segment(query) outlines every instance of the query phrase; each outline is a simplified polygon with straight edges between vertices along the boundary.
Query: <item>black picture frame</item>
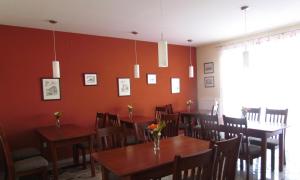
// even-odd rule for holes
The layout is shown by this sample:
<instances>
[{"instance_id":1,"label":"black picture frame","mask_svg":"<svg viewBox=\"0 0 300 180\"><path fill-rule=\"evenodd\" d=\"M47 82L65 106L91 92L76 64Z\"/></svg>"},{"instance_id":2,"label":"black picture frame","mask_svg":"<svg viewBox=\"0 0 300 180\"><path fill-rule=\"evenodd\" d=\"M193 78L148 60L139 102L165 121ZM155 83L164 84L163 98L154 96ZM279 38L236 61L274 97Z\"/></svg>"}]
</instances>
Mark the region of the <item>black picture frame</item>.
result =
<instances>
[{"instance_id":1,"label":"black picture frame","mask_svg":"<svg viewBox=\"0 0 300 180\"><path fill-rule=\"evenodd\" d=\"M214 76L207 76L209 77L204 77L204 80L205 88L213 88L214 86Z\"/></svg>"},{"instance_id":2,"label":"black picture frame","mask_svg":"<svg viewBox=\"0 0 300 180\"><path fill-rule=\"evenodd\" d=\"M209 63L204 63L204 74L209 74L214 73L214 62L207 62Z\"/></svg>"},{"instance_id":3,"label":"black picture frame","mask_svg":"<svg viewBox=\"0 0 300 180\"><path fill-rule=\"evenodd\" d=\"M42 96L42 100L46 101L53 100L59 100L61 99L60 82L60 78L41 78L41 82Z\"/></svg>"},{"instance_id":4,"label":"black picture frame","mask_svg":"<svg viewBox=\"0 0 300 180\"><path fill-rule=\"evenodd\" d=\"M130 78L126 77L119 77L118 79L117 77L118 91L118 96L131 96Z\"/></svg>"}]
</instances>

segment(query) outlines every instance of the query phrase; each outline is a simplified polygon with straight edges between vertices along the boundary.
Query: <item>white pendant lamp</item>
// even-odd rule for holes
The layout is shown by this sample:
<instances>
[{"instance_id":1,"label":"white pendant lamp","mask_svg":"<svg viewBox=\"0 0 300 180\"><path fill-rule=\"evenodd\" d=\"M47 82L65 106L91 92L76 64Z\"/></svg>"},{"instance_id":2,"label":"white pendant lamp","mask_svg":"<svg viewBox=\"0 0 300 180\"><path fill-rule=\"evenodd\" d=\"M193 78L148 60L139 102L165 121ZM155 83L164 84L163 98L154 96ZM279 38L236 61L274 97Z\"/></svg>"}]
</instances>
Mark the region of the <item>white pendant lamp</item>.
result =
<instances>
[{"instance_id":1,"label":"white pendant lamp","mask_svg":"<svg viewBox=\"0 0 300 180\"><path fill-rule=\"evenodd\" d=\"M136 40L134 40L134 43L135 57L134 72L134 78L140 78L140 69L139 65L137 61L137 51ZM136 35L139 33L135 31L130 32L134 35Z\"/></svg>"},{"instance_id":2,"label":"white pendant lamp","mask_svg":"<svg viewBox=\"0 0 300 180\"><path fill-rule=\"evenodd\" d=\"M247 49L247 42L245 42L245 48L243 52L243 64L244 68L248 68L249 66L249 53ZM244 11L244 29L246 35L247 32L247 8L248 10L249 6L243 6L242 5L241 10Z\"/></svg>"},{"instance_id":3,"label":"white pendant lamp","mask_svg":"<svg viewBox=\"0 0 300 180\"><path fill-rule=\"evenodd\" d=\"M52 74L53 78L60 78L60 66L59 62L56 57L56 41L55 36L55 32L54 28L52 32L53 36L53 44L54 56L54 60L52 62ZM53 25L57 23L57 21L51 20L49 20L49 23L53 24Z\"/></svg>"},{"instance_id":4,"label":"white pendant lamp","mask_svg":"<svg viewBox=\"0 0 300 180\"><path fill-rule=\"evenodd\" d=\"M168 67L168 44L166 40L164 40L163 35L163 29L161 26L161 39L158 43L158 63L159 67ZM163 21L163 15L162 0L160 0L160 9L161 17L161 21ZM163 22L160 23L163 24Z\"/></svg>"},{"instance_id":5,"label":"white pendant lamp","mask_svg":"<svg viewBox=\"0 0 300 180\"><path fill-rule=\"evenodd\" d=\"M190 45L189 50L190 50L189 55L189 59L190 63L189 68L189 78L194 78L194 68L192 64L191 55L191 44L192 40L190 39L188 40L187 40Z\"/></svg>"}]
</instances>

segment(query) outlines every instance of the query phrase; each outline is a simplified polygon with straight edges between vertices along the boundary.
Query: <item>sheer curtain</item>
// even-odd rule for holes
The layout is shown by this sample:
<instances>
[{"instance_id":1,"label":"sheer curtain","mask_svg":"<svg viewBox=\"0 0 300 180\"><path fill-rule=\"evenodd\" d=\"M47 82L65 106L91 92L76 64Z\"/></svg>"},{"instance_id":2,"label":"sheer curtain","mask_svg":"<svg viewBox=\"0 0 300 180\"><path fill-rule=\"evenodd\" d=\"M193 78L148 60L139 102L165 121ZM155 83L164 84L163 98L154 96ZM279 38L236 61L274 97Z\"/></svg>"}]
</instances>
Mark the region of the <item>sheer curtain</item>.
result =
<instances>
[{"instance_id":1,"label":"sheer curtain","mask_svg":"<svg viewBox=\"0 0 300 180\"><path fill-rule=\"evenodd\" d=\"M240 116L242 106L249 107L261 107L264 112L264 108L279 108L277 109L289 108L289 117L297 117L296 112L297 114L300 98L300 36L293 33L292 35L284 36L279 36L270 40L269 38L261 42L257 41L248 46L247 48L249 52L249 63L247 67L243 64L243 55L244 47L240 46L223 49L222 52L220 61L221 65L221 96L223 104L223 114L233 116Z\"/></svg>"}]
</instances>

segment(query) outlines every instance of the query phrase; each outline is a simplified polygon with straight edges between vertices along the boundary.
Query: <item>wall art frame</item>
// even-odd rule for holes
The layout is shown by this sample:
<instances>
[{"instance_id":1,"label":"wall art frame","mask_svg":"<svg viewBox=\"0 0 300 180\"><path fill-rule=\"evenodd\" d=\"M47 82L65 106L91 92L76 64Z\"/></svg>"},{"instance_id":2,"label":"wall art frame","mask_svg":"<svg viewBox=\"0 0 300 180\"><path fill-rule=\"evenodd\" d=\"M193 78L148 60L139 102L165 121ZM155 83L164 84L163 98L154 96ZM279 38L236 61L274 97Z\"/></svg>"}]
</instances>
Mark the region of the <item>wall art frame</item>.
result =
<instances>
[{"instance_id":1,"label":"wall art frame","mask_svg":"<svg viewBox=\"0 0 300 180\"><path fill-rule=\"evenodd\" d=\"M97 74L95 73L83 73L83 78L85 87L86 86L97 86L98 82Z\"/></svg>"},{"instance_id":2,"label":"wall art frame","mask_svg":"<svg viewBox=\"0 0 300 180\"><path fill-rule=\"evenodd\" d=\"M207 62L209 63L204 63L204 74L209 74L214 73L214 62Z\"/></svg>"},{"instance_id":3,"label":"wall art frame","mask_svg":"<svg viewBox=\"0 0 300 180\"><path fill-rule=\"evenodd\" d=\"M152 73L148 73L147 76L147 84L152 85L157 83L157 78L156 74Z\"/></svg>"},{"instance_id":4,"label":"wall art frame","mask_svg":"<svg viewBox=\"0 0 300 180\"><path fill-rule=\"evenodd\" d=\"M51 100L59 100L61 99L60 84L60 79L58 78L41 78L42 92L42 100L46 101Z\"/></svg>"},{"instance_id":5,"label":"wall art frame","mask_svg":"<svg viewBox=\"0 0 300 180\"><path fill-rule=\"evenodd\" d=\"M173 94L180 93L180 78L174 77L172 77L171 80L171 93Z\"/></svg>"},{"instance_id":6,"label":"wall art frame","mask_svg":"<svg viewBox=\"0 0 300 180\"><path fill-rule=\"evenodd\" d=\"M130 96L131 94L130 82L130 78L128 78L124 77L126 78L119 77L121 78L117 78L118 88L118 96Z\"/></svg>"},{"instance_id":7,"label":"wall art frame","mask_svg":"<svg viewBox=\"0 0 300 180\"><path fill-rule=\"evenodd\" d=\"M214 76L207 76L209 77L204 77L204 80L205 88L213 88L214 86Z\"/></svg>"}]
</instances>

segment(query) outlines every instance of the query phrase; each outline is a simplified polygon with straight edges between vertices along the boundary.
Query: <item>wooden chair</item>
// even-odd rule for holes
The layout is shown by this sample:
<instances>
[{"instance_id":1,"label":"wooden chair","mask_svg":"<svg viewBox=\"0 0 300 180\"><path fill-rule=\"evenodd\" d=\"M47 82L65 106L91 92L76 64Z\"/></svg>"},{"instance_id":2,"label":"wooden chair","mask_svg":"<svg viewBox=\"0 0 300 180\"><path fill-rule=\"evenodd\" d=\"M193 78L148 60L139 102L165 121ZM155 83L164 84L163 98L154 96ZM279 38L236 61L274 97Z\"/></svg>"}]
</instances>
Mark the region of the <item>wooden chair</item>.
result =
<instances>
[{"instance_id":1,"label":"wooden chair","mask_svg":"<svg viewBox=\"0 0 300 180\"><path fill-rule=\"evenodd\" d=\"M162 130L161 134L162 132L162 137L164 138L169 137L173 137L178 135L179 127L179 114L161 114L161 121L164 121L166 125L166 127Z\"/></svg>"},{"instance_id":2,"label":"wooden chair","mask_svg":"<svg viewBox=\"0 0 300 180\"><path fill-rule=\"evenodd\" d=\"M246 115L246 119L249 121L260 121L261 108L246 108L247 110Z\"/></svg>"},{"instance_id":3,"label":"wooden chair","mask_svg":"<svg viewBox=\"0 0 300 180\"><path fill-rule=\"evenodd\" d=\"M225 138L228 139L235 137L242 133L244 136L242 140L239 157L240 161L240 168L242 171L243 167L243 160L247 161L246 162L246 179L249 180L250 161L254 160L253 159L261 157L261 147L259 146L249 144L249 139L247 133L247 122L246 118L235 118L227 117L223 114L223 118L225 129Z\"/></svg>"},{"instance_id":4,"label":"wooden chair","mask_svg":"<svg viewBox=\"0 0 300 180\"><path fill-rule=\"evenodd\" d=\"M169 114L173 114L174 113L173 109L172 104L167 104L166 106L165 104L166 110L166 112Z\"/></svg>"},{"instance_id":5,"label":"wooden chair","mask_svg":"<svg viewBox=\"0 0 300 180\"><path fill-rule=\"evenodd\" d=\"M105 127L114 126L121 126L119 116L116 114L107 113L107 120L105 126Z\"/></svg>"},{"instance_id":6,"label":"wooden chair","mask_svg":"<svg viewBox=\"0 0 300 180\"><path fill-rule=\"evenodd\" d=\"M286 124L287 124L288 109L268 109L268 108L266 109L265 122L273 123ZM274 137L267 139L267 148L271 150L271 170L274 171L275 167L275 151L278 146L279 148L279 136L274 136ZM251 139L250 142L252 144L259 145L260 147L261 143L261 139ZM284 150L284 163L286 163L285 152ZM285 141L285 131L283 135L284 139L284 143ZM285 147L285 144L284 145Z\"/></svg>"},{"instance_id":7,"label":"wooden chair","mask_svg":"<svg viewBox=\"0 0 300 180\"><path fill-rule=\"evenodd\" d=\"M101 128L105 128L107 119L107 115L106 113L98 112L97 111L96 116L95 129Z\"/></svg>"},{"instance_id":8,"label":"wooden chair","mask_svg":"<svg viewBox=\"0 0 300 180\"><path fill-rule=\"evenodd\" d=\"M200 115L197 113L184 113L180 114L180 123L179 125L180 129L184 130L184 135L186 136L195 137L196 139L196 136L201 135L202 138L202 135L198 133L202 132L201 131L200 124Z\"/></svg>"},{"instance_id":9,"label":"wooden chair","mask_svg":"<svg viewBox=\"0 0 300 180\"><path fill-rule=\"evenodd\" d=\"M236 171L237 160L239 156L240 147L243 135L241 134L237 137L235 137L227 140L217 141L216 142L212 141L210 146L213 147L213 145L217 145L218 149L216 160L214 168L213 179L216 180L233 180L235 179Z\"/></svg>"},{"instance_id":10,"label":"wooden chair","mask_svg":"<svg viewBox=\"0 0 300 180\"><path fill-rule=\"evenodd\" d=\"M3 154L4 159L5 163L5 175L7 180L14 180L19 177L31 175L35 174L39 174L41 175L43 180L45 180L49 177L47 177L47 173L48 161L44 158L41 156L37 156L26 158L21 160L13 161L12 156L12 155L8 142L7 142L5 134L1 128L0 129L0 146L1 150L0 150Z\"/></svg>"},{"instance_id":11,"label":"wooden chair","mask_svg":"<svg viewBox=\"0 0 300 180\"><path fill-rule=\"evenodd\" d=\"M113 126L109 127L103 128L100 129L97 129L96 136L96 141L97 147L96 151L99 151L108 150L120 147L124 147L126 143L127 132L125 128L121 127ZM95 169L93 155L91 158L91 168L92 176L95 176Z\"/></svg>"},{"instance_id":12,"label":"wooden chair","mask_svg":"<svg viewBox=\"0 0 300 180\"><path fill-rule=\"evenodd\" d=\"M203 114L201 115L200 116L200 120L202 135L202 139L214 141L220 141L219 125L218 116L216 115L207 115Z\"/></svg>"},{"instance_id":13,"label":"wooden chair","mask_svg":"<svg viewBox=\"0 0 300 180\"><path fill-rule=\"evenodd\" d=\"M138 172L131 176L131 180L160 180L162 178L172 174L173 172L173 163L171 164L164 164L150 169Z\"/></svg>"},{"instance_id":14,"label":"wooden chair","mask_svg":"<svg viewBox=\"0 0 300 180\"><path fill-rule=\"evenodd\" d=\"M155 117L154 115L155 119L156 123L161 117L161 114L166 113L167 113L167 108L164 106L156 106L155 109Z\"/></svg>"},{"instance_id":15,"label":"wooden chair","mask_svg":"<svg viewBox=\"0 0 300 180\"><path fill-rule=\"evenodd\" d=\"M216 158L217 153L217 149L216 145L213 149L209 149L198 153L196 154L183 157L179 156L175 156L173 180L186 180L190 179L195 180L211 180L213 176L213 169Z\"/></svg>"}]
</instances>

